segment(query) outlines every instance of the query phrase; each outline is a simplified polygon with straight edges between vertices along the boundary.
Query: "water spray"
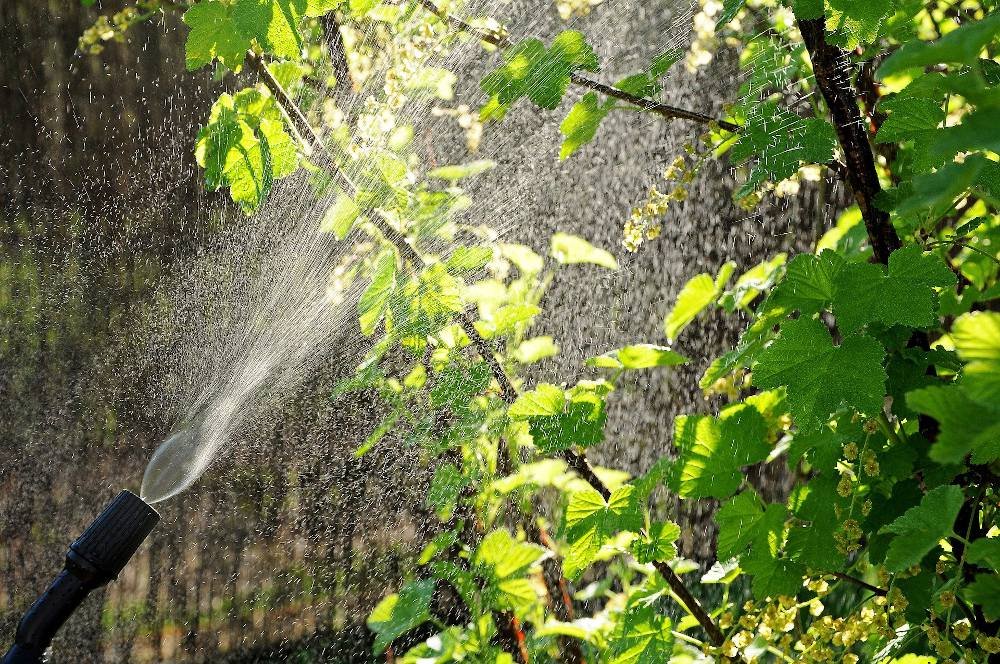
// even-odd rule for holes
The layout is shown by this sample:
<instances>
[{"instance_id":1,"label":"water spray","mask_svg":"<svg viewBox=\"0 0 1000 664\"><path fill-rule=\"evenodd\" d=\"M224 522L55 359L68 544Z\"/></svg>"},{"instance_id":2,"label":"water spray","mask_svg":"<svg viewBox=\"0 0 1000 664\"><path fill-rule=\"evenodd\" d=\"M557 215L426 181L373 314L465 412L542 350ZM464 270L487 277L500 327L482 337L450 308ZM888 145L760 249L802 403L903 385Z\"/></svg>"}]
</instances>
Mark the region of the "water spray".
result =
<instances>
[{"instance_id":1,"label":"water spray","mask_svg":"<svg viewBox=\"0 0 1000 664\"><path fill-rule=\"evenodd\" d=\"M116 578L158 522L159 514L139 497L128 491L122 491L71 545L66 555L65 566L49 587L25 613L16 631L15 642L2 660L2 664L36 664L44 661L44 655L56 633L92 591L105 585Z\"/></svg>"}]
</instances>

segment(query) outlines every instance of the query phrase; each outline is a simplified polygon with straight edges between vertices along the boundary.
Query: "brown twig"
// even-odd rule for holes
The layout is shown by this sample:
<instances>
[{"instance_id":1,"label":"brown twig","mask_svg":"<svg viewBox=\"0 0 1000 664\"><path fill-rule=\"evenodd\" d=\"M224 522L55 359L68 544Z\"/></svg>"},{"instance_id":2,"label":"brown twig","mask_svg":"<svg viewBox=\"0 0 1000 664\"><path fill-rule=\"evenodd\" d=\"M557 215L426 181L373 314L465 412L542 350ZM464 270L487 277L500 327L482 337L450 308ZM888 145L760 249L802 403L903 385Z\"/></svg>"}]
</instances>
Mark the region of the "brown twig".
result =
<instances>
[{"instance_id":1,"label":"brown twig","mask_svg":"<svg viewBox=\"0 0 1000 664\"><path fill-rule=\"evenodd\" d=\"M721 128L734 133L740 131L740 126L724 120L717 119L705 114L673 106L631 94L618 88L597 81L579 72L574 72L569 76L573 83L635 106L642 110L654 113L668 119L682 119L705 124L715 123ZM441 9L430 0L418 0L421 6L458 30L473 34L482 41L503 49L509 48L515 44L505 35L475 27L464 20Z\"/></svg>"},{"instance_id":2,"label":"brown twig","mask_svg":"<svg viewBox=\"0 0 1000 664\"><path fill-rule=\"evenodd\" d=\"M798 24L811 59L817 84L829 108L832 120L846 160L847 180L862 214L875 258L880 263L887 264L890 253L901 247L901 242L886 212L876 207L875 198L882 191L866 126L859 109L857 95L851 85L849 75L849 55L840 48L826 41L825 19L799 19Z\"/></svg>"},{"instance_id":3,"label":"brown twig","mask_svg":"<svg viewBox=\"0 0 1000 664\"><path fill-rule=\"evenodd\" d=\"M887 596L888 591L884 589L842 572L827 572L838 579L863 588L872 592L878 596Z\"/></svg>"}]
</instances>

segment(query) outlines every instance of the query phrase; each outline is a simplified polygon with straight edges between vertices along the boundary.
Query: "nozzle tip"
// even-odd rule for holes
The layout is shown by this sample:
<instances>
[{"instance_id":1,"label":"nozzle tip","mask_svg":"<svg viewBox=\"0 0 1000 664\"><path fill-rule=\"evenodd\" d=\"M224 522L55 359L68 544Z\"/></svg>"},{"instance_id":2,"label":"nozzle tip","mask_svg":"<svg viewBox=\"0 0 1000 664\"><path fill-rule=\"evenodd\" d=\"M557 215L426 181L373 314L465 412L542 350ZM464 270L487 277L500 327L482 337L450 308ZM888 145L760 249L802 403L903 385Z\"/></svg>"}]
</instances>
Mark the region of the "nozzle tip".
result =
<instances>
[{"instance_id":1,"label":"nozzle tip","mask_svg":"<svg viewBox=\"0 0 1000 664\"><path fill-rule=\"evenodd\" d=\"M139 497L125 489L112 501L87 529L70 547L71 552L82 558L110 580L116 578L160 519L159 514Z\"/></svg>"}]
</instances>

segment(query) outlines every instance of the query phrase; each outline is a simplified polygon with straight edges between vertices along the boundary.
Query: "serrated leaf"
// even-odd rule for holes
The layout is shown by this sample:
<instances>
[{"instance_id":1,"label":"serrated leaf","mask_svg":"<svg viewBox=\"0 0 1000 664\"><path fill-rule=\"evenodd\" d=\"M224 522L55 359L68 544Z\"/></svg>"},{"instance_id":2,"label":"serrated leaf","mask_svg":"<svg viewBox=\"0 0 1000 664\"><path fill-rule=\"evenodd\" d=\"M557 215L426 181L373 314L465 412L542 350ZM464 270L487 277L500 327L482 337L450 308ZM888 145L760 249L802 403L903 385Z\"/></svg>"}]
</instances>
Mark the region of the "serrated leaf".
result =
<instances>
[{"instance_id":1,"label":"serrated leaf","mask_svg":"<svg viewBox=\"0 0 1000 664\"><path fill-rule=\"evenodd\" d=\"M861 44L873 42L878 36L884 20L891 16L895 9L895 0L881 0L877 2L872 2L868 0L828 0L831 10L828 25L833 29L839 31L844 38L843 46L848 49L856 48Z\"/></svg>"},{"instance_id":2,"label":"serrated leaf","mask_svg":"<svg viewBox=\"0 0 1000 664\"><path fill-rule=\"evenodd\" d=\"M661 664L670 660L673 653L674 638L671 621L652 606L637 603L628 609L620 619L609 643L609 664Z\"/></svg>"},{"instance_id":3,"label":"serrated leaf","mask_svg":"<svg viewBox=\"0 0 1000 664\"><path fill-rule=\"evenodd\" d=\"M385 312L389 296L395 284L396 261L395 252L384 252L377 260L373 268L371 282L359 299L358 308L359 321L361 332L366 336L371 336Z\"/></svg>"},{"instance_id":4,"label":"serrated leaf","mask_svg":"<svg viewBox=\"0 0 1000 664\"><path fill-rule=\"evenodd\" d=\"M980 53L984 47L994 41L1000 31L1000 14L994 13L978 21L971 21L950 32L936 42L908 41L898 50L887 58L877 70L876 75L879 80L883 80L906 69L913 67L923 67L942 63L959 65L964 64L971 64L977 61Z\"/></svg>"},{"instance_id":5,"label":"serrated leaf","mask_svg":"<svg viewBox=\"0 0 1000 664\"><path fill-rule=\"evenodd\" d=\"M891 143L900 142L917 136L929 130L934 130L945 118L945 113L941 105L934 100L916 97L903 97L884 101L879 106L880 110L889 112L888 116L879 128L876 138L876 143Z\"/></svg>"},{"instance_id":6,"label":"serrated leaf","mask_svg":"<svg viewBox=\"0 0 1000 664\"><path fill-rule=\"evenodd\" d=\"M532 565L540 561L548 553L544 546L516 540L506 529L499 529L491 532L485 536L477 548L472 560L473 564L496 580L505 580L526 575Z\"/></svg>"},{"instance_id":7,"label":"serrated leaf","mask_svg":"<svg viewBox=\"0 0 1000 664\"><path fill-rule=\"evenodd\" d=\"M973 582L964 588L962 595L968 602L981 607L985 619L992 622L1000 619L1000 575L994 574L978 574Z\"/></svg>"},{"instance_id":8,"label":"serrated leaf","mask_svg":"<svg viewBox=\"0 0 1000 664\"><path fill-rule=\"evenodd\" d=\"M940 425L940 432L929 452L930 459L942 464L959 464L971 451L973 463L988 464L1000 457L1000 419L997 411L971 399L959 384L932 386L910 392L906 397L907 405L916 412L932 416Z\"/></svg>"},{"instance_id":9,"label":"serrated leaf","mask_svg":"<svg viewBox=\"0 0 1000 664\"><path fill-rule=\"evenodd\" d=\"M880 531L896 534L890 544L884 565L891 572L899 572L919 563L941 540L952 534L953 525L964 500L964 496L960 487L953 485L942 485L928 492L917 506L913 507Z\"/></svg>"},{"instance_id":10,"label":"serrated leaf","mask_svg":"<svg viewBox=\"0 0 1000 664\"><path fill-rule=\"evenodd\" d=\"M933 288L954 286L957 277L937 254L923 252L918 245L910 245L892 253L889 258L888 272L878 265L867 263L851 263L844 266L838 274L832 310L836 317L838 326L844 333L850 333L871 322L879 322L886 326L899 325L918 328L929 327L937 323L937 298Z\"/></svg>"},{"instance_id":11,"label":"serrated leaf","mask_svg":"<svg viewBox=\"0 0 1000 664\"><path fill-rule=\"evenodd\" d=\"M306 9L306 0L236 0L233 7L233 20L238 28L245 36L253 38L263 50L277 57L295 60L299 59L302 46L302 38L298 26Z\"/></svg>"},{"instance_id":12,"label":"serrated leaf","mask_svg":"<svg viewBox=\"0 0 1000 664\"><path fill-rule=\"evenodd\" d=\"M763 460L772 448L767 439L767 422L755 408L747 404L735 404L724 409L718 418L707 416L680 416L675 419L674 444L680 451L673 484L679 495L690 498L711 497L724 498L736 491L742 480L742 467Z\"/></svg>"},{"instance_id":13,"label":"serrated leaf","mask_svg":"<svg viewBox=\"0 0 1000 664\"><path fill-rule=\"evenodd\" d=\"M569 264L588 263L598 265L613 270L618 270L618 262L610 252L596 247L586 240L578 236L557 231L551 238L551 254L560 264Z\"/></svg>"},{"instance_id":14,"label":"serrated leaf","mask_svg":"<svg viewBox=\"0 0 1000 664\"><path fill-rule=\"evenodd\" d=\"M560 131L565 137L560 150L560 160L564 160L581 147L592 140L601 122L614 106L614 100L601 102L595 92L589 92L572 107L569 113L560 125Z\"/></svg>"},{"instance_id":15,"label":"serrated leaf","mask_svg":"<svg viewBox=\"0 0 1000 664\"><path fill-rule=\"evenodd\" d=\"M185 43L186 66L190 70L197 69L208 64L217 59L230 69L238 70L245 58L251 43L250 38L246 36L238 29L233 17L232 7L215 0L205 0L193 5L184 13L183 20L191 29Z\"/></svg>"},{"instance_id":16,"label":"serrated leaf","mask_svg":"<svg viewBox=\"0 0 1000 664\"><path fill-rule=\"evenodd\" d=\"M434 580L420 580L405 584L398 594L392 594L384 598L372 611L367 620L367 625L376 635L373 646L373 653L378 654L382 652L398 637L421 624L430 618L429 611L430 603L434 590Z\"/></svg>"},{"instance_id":17,"label":"serrated leaf","mask_svg":"<svg viewBox=\"0 0 1000 664\"><path fill-rule=\"evenodd\" d=\"M772 553L755 553L741 561L741 566L746 574L752 577L752 590L755 598L761 601L767 598L776 598L782 596L793 596L802 587L802 579L806 571L805 566L787 558L782 558Z\"/></svg>"},{"instance_id":18,"label":"serrated leaf","mask_svg":"<svg viewBox=\"0 0 1000 664\"><path fill-rule=\"evenodd\" d=\"M966 551L966 558L969 562L976 563L982 563L984 566L989 567L996 571L1000 572L1000 538L996 537L992 538L987 538L983 537L970 543Z\"/></svg>"},{"instance_id":19,"label":"serrated leaf","mask_svg":"<svg viewBox=\"0 0 1000 664\"><path fill-rule=\"evenodd\" d=\"M752 106L738 141L731 150L730 155L734 163L741 164L755 158L749 179L735 195L739 198L755 191L766 181L777 182L794 175L802 164L828 163L833 157L833 151L836 144L836 134L832 125L818 118L802 118L772 102Z\"/></svg>"},{"instance_id":20,"label":"serrated leaf","mask_svg":"<svg viewBox=\"0 0 1000 664\"><path fill-rule=\"evenodd\" d=\"M532 390L521 394L508 410L509 416L514 419L523 419L529 417L554 415L562 412L565 402L565 395L562 389L554 385L542 383Z\"/></svg>"},{"instance_id":21,"label":"serrated leaf","mask_svg":"<svg viewBox=\"0 0 1000 664\"><path fill-rule=\"evenodd\" d=\"M788 312L797 311L806 316L814 314L828 307L834 297L838 278L845 265L844 259L831 250L825 250L818 255L800 254L794 257L788 264L784 276L774 288L765 305L765 310L774 309L782 309Z\"/></svg>"},{"instance_id":22,"label":"serrated leaf","mask_svg":"<svg viewBox=\"0 0 1000 664\"><path fill-rule=\"evenodd\" d=\"M599 68L596 54L585 41L582 33L569 30L559 34L548 49L537 39L525 39L504 52L505 64L489 73L480 83L481 88L491 97L491 103L480 112L483 119L501 117L511 105L523 96L529 97L536 105L550 110L558 106L569 83L571 73L579 69L595 71Z\"/></svg>"},{"instance_id":23,"label":"serrated leaf","mask_svg":"<svg viewBox=\"0 0 1000 664\"><path fill-rule=\"evenodd\" d=\"M766 390L786 386L789 409L795 421L804 431L815 430L839 410L845 407L873 415L881 411L887 376L882 364L886 352L878 341L866 335L856 335L845 338L840 346L833 346L831 334L820 321L809 318L800 318L783 324L778 338L759 355L753 369L753 384Z\"/></svg>"},{"instance_id":24,"label":"serrated leaf","mask_svg":"<svg viewBox=\"0 0 1000 664\"><path fill-rule=\"evenodd\" d=\"M619 532L638 532L644 523L635 489L632 485L624 485L613 491L607 502L596 490L588 487L570 494L565 515L566 535L570 544L563 561L563 570L567 578L574 579L591 564L602 545Z\"/></svg>"},{"instance_id":25,"label":"serrated leaf","mask_svg":"<svg viewBox=\"0 0 1000 664\"><path fill-rule=\"evenodd\" d=\"M677 524L670 522L655 522L636 539L631 543L631 551L639 563L645 564L655 562L667 562L676 557L677 553L675 542L682 532Z\"/></svg>"},{"instance_id":26,"label":"serrated leaf","mask_svg":"<svg viewBox=\"0 0 1000 664\"><path fill-rule=\"evenodd\" d=\"M723 560L742 556L750 546L766 547L767 538L779 535L784 527L785 511L783 505L773 504L765 507L754 491L745 491L733 497L719 509L714 518L719 527L716 555Z\"/></svg>"}]
</instances>

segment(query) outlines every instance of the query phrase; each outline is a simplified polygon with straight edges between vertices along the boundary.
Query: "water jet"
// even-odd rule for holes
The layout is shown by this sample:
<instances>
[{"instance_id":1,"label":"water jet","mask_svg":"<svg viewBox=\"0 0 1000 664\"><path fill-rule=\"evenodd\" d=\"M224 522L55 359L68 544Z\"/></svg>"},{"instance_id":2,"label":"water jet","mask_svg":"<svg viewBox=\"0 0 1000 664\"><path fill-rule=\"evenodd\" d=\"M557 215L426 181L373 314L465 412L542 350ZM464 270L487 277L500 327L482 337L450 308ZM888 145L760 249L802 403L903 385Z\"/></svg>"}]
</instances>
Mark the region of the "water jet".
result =
<instances>
[{"instance_id":1,"label":"water jet","mask_svg":"<svg viewBox=\"0 0 1000 664\"><path fill-rule=\"evenodd\" d=\"M14 643L2 660L2 664L36 664L44 661L44 655L56 633L91 592L115 579L159 521L159 514L139 497L124 489L69 547L63 569L43 594L35 601L22 618L17 629Z\"/></svg>"}]
</instances>

